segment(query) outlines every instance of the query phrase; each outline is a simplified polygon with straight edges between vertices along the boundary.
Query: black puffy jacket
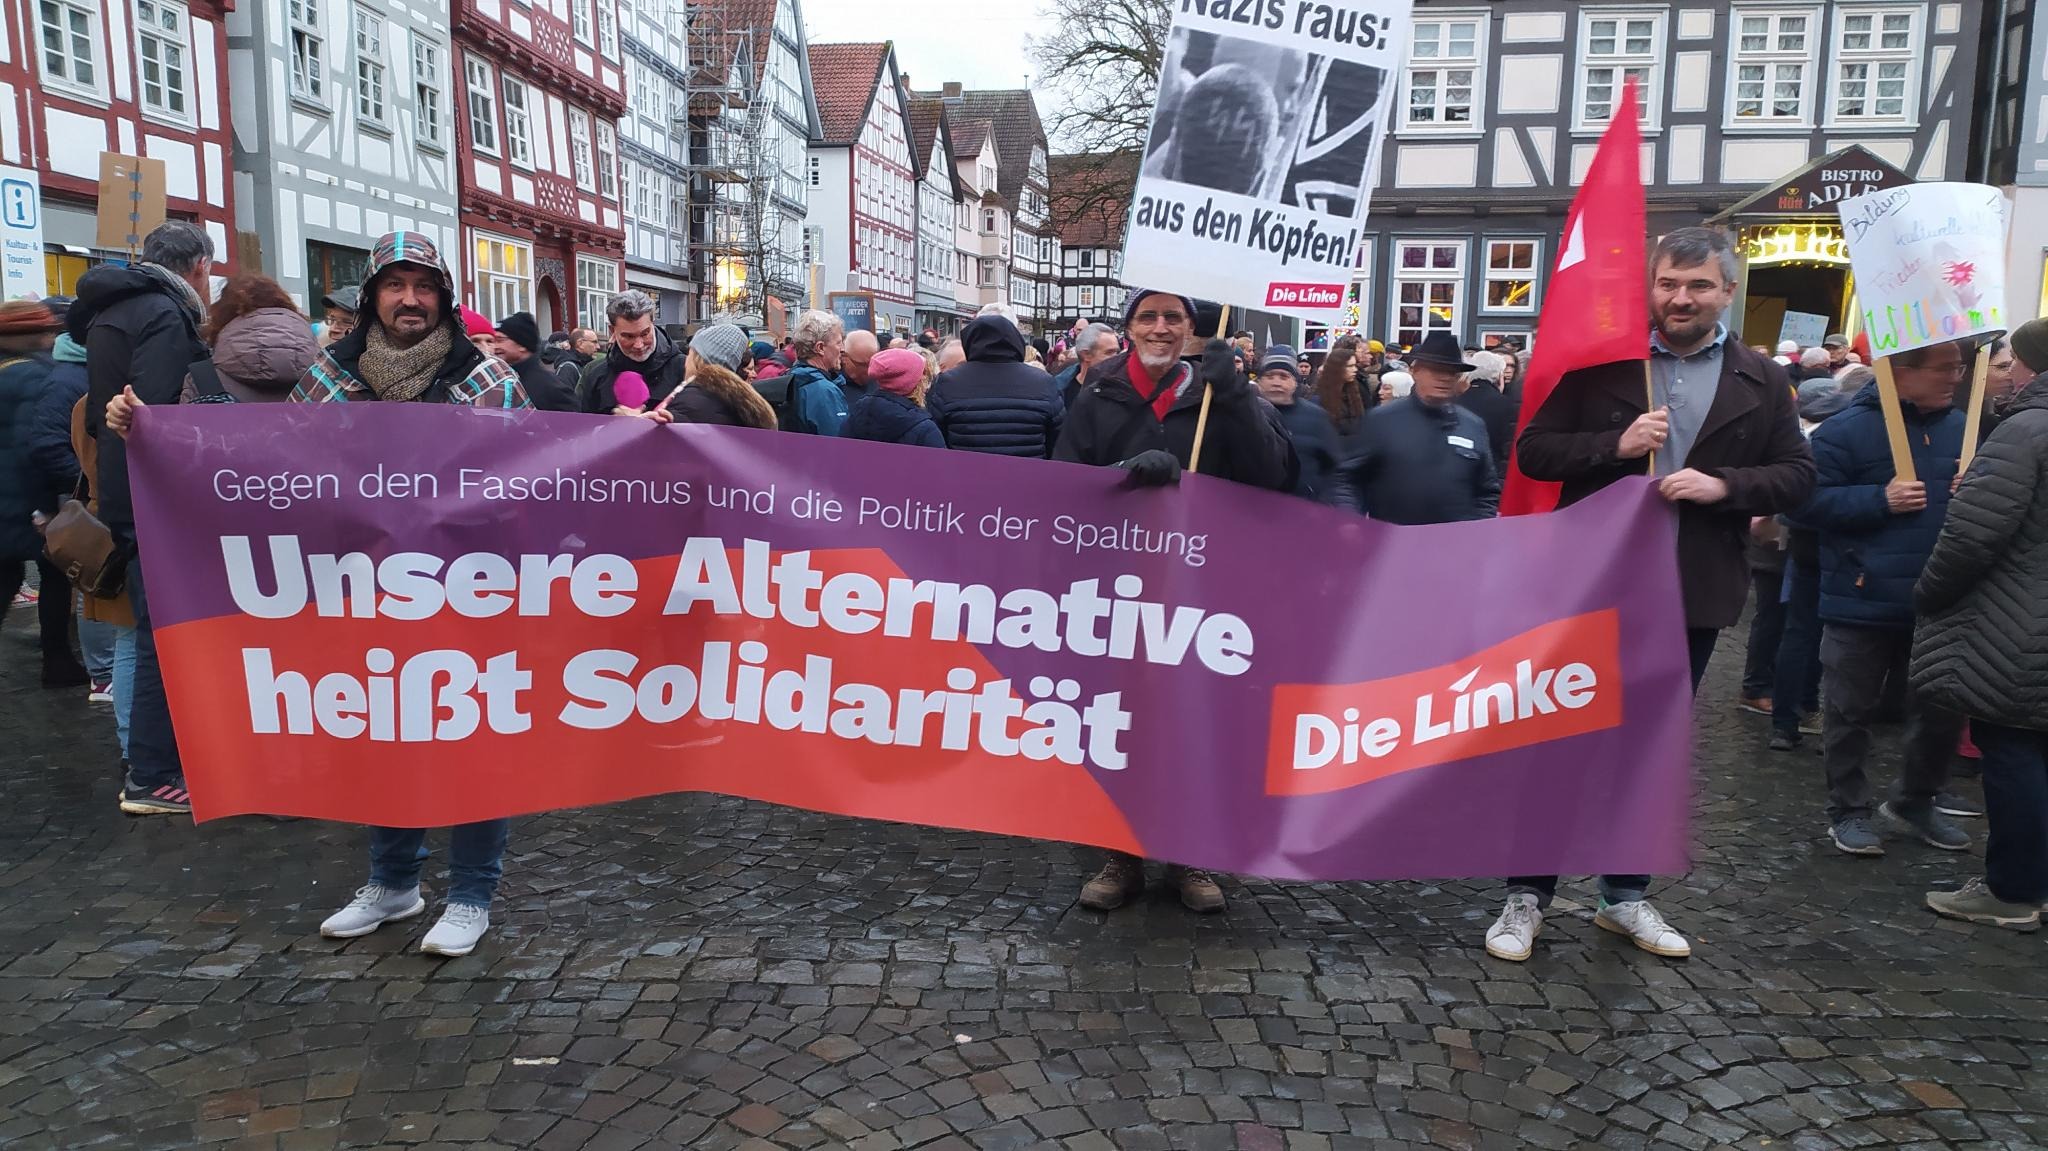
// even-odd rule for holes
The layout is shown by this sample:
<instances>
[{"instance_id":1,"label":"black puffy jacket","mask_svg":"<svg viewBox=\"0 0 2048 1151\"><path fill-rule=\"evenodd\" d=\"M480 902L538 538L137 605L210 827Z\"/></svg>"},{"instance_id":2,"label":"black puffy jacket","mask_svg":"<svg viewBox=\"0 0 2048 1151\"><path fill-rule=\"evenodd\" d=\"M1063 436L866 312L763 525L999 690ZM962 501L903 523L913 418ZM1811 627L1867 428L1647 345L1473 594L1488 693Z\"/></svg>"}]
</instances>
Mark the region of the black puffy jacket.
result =
<instances>
[{"instance_id":1,"label":"black puffy jacket","mask_svg":"<svg viewBox=\"0 0 2048 1151\"><path fill-rule=\"evenodd\" d=\"M2012 398L2003 421L1982 446L1948 505L1948 514L1914 593L1919 618L1911 665L1911 683L1918 693L1962 714L2001 725L2040 731L2048 730L2048 489L2048 373L2043 373Z\"/></svg>"},{"instance_id":2,"label":"black puffy jacket","mask_svg":"<svg viewBox=\"0 0 2048 1151\"><path fill-rule=\"evenodd\" d=\"M1040 367L1024 362L1025 340L1014 324L999 316L984 316L969 323L960 337L968 361L936 377L927 399L927 410L952 449L1028 458L1049 458L1059 440L1066 410L1053 378Z\"/></svg>"},{"instance_id":3,"label":"black puffy jacket","mask_svg":"<svg viewBox=\"0 0 2048 1151\"><path fill-rule=\"evenodd\" d=\"M190 365L209 356L199 336L200 314L185 295L159 277L141 269L108 265L93 269L80 279L78 297L67 314L68 334L87 350L88 391L85 424L99 446L95 484L100 518L125 537L134 521L123 438L99 435L108 401L129 385L148 406L178 403Z\"/></svg>"}]
</instances>

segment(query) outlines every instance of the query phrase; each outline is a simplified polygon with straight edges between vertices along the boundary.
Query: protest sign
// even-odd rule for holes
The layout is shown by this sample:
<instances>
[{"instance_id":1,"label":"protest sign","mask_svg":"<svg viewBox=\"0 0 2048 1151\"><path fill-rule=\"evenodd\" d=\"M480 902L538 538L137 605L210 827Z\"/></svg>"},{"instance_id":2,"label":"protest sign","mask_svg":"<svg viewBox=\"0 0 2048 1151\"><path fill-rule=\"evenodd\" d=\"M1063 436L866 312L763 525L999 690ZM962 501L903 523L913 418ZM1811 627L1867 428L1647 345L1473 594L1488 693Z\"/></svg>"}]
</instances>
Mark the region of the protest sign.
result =
<instances>
[{"instance_id":1,"label":"protest sign","mask_svg":"<svg viewBox=\"0 0 2048 1151\"><path fill-rule=\"evenodd\" d=\"M712 791L848 815L1083 842L1216 869L1296 878L1351 879L1680 870L1684 865L1691 702L1670 509L1642 480L1630 480L1550 517L1393 528L1285 496L1189 475L1176 490L1132 489L1116 470L733 429L414 405L150 407L129 446L155 632L197 819L261 812L406 826L431 826L678 791ZM1456 610L1422 602L1455 588Z\"/></svg>"},{"instance_id":2,"label":"protest sign","mask_svg":"<svg viewBox=\"0 0 2048 1151\"><path fill-rule=\"evenodd\" d=\"M1123 282L1324 322L1340 317L1386 123L1410 34L1409 0L1183 0L1175 5L1154 111L1127 223Z\"/></svg>"},{"instance_id":3,"label":"protest sign","mask_svg":"<svg viewBox=\"0 0 2048 1151\"><path fill-rule=\"evenodd\" d=\"M1826 336L1829 317L1822 315L1791 310L1787 310L1783 315L1779 337L1780 341L1793 341L1802 349L1821 346Z\"/></svg>"},{"instance_id":4,"label":"protest sign","mask_svg":"<svg viewBox=\"0 0 2048 1151\"><path fill-rule=\"evenodd\" d=\"M2006 199L1996 187L1965 183L1921 183L1877 191L1843 201L1839 208L1856 282L1858 304L1874 355L1887 356L1940 342L2004 332Z\"/></svg>"},{"instance_id":5,"label":"protest sign","mask_svg":"<svg viewBox=\"0 0 2048 1151\"><path fill-rule=\"evenodd\" d=\"M1889 356L1934 344L2000 334L2007 330L2004 314L2007 201L1999 188L1971 183L1923 183L1875 191L1843 201L1839 208L1855 279L1860 311L1873 353L1895 476L1908 482L1916 478ZM1966 403L1981 412L1984 358L1981 349ZM1960 463L1966 467L1974 452L1979 416L1973 416Z\"/></svg>"}]
</instances>

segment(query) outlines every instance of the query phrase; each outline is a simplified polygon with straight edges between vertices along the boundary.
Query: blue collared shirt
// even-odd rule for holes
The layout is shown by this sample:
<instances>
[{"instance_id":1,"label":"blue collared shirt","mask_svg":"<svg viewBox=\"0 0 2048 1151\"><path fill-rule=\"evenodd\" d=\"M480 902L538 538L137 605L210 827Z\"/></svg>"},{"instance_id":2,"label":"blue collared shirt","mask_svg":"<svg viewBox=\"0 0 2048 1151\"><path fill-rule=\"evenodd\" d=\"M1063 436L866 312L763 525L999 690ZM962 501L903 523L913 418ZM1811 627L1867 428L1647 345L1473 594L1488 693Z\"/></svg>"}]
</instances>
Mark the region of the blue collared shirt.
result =
<instances>
[{"instance_id":1,"label":"blue collared shirt","mask_svg":"<svg viewBox=\"0 0 2048 1151\"><path fill-rule=\"evenodd\" d=\"M1729 333L1726 324L1717 324L1715 335L1707 345L1683 357L1672 351L1654 328L1651 334L1651 372L1653 405L1669 410L1670 430L1667 442L1655 451L1655 475L1667 475L1682 469L1716 396L1722 369L1724 346Z\"/></svg>"}]
</instances>

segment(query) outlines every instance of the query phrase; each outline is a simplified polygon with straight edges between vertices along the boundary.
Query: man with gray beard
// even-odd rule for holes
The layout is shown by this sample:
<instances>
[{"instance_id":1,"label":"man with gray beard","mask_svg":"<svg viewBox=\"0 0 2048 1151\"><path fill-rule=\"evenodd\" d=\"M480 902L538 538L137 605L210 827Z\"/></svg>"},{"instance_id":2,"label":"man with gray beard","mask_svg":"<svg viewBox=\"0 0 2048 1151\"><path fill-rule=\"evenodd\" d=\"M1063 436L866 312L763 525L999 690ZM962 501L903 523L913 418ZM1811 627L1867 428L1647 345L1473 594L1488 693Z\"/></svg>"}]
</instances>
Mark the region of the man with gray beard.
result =
<instances>
[{"instance_id":1,"label":"man with gray beard","mask_svg":"<svg viewBox=\"0 0 2048 1151\"><path fill-rule=\"evenodd\" d=\"M1139 289L1129 299L1125 319L1131 350L1100 362L1076 394L1052 458L1057 460L1125 469L1136 486L1176 484L1194 454L1195 434L1205 388L1213 394L1198 470L1204 475L1277 491L1293 488L1298 468L1290 440L1277 413L1237 371L1232 347L1219 339L1208 341L1197 364L1181 359L1194 324L1195 302L1186 295ZM1084 907L1108 912L1144 889L1143 859L1114 852L1084 887L1079 900ZM1215 880L1204 871L1175 867L1170 874L1185 907L1204 914L1222 910L1225 898Z\"/></svg>"}]
</instances>

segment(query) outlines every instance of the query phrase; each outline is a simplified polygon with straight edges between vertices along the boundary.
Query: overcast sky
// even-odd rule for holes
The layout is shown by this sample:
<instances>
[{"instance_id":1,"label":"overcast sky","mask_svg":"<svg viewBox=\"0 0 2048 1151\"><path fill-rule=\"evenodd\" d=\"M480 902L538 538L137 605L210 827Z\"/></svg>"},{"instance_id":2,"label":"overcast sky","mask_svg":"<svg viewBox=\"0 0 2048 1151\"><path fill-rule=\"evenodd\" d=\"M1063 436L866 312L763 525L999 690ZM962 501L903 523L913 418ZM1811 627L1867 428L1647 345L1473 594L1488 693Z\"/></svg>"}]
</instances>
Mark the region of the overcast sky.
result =
<instances>
[{"instance_id":1,"label":"overcast sky","mask_svg":"<svg viewBox=\"0 0 2048 1151\"><path fill-rule=\"evenodd\" d=\"M1036 27L1037 0L803 0L802 9L810 40L815 42L894 41L900 68L909 74L915 89L934 90L946 81L958 81L968 88L1022 88L1032 67L1026 54L1026 38Z\"/></svg>"}]
</instances>

